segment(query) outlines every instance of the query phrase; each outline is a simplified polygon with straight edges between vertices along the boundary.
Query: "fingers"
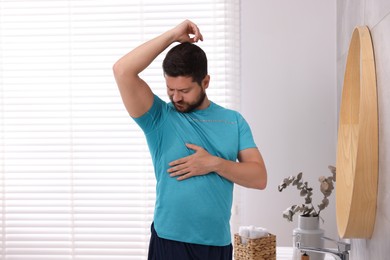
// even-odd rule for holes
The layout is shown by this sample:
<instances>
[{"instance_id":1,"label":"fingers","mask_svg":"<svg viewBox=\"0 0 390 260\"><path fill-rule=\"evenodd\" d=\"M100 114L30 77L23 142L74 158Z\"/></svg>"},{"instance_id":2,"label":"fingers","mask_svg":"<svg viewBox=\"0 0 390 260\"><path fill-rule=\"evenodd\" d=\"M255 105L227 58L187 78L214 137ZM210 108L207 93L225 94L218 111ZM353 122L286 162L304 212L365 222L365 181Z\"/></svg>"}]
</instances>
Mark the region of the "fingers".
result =
<instances>
[{"instance_id":1,"label":"fingers","mask_svg":"<svg viewBox=\"0 0 390 260\"><path fill-rule=\"evenodd\" d=\"M167 173L168 171L170 177L177 177L179 178L175 178L179 181L187 179L193 176L194 175L191 170L192 169L187 163L187 157L174 161L170 163L169 164L170 168L168 168Z\"/></svg>"},{"instance_id":2,"label":"fingers","mask_svg":"<svg viewBox=\"0 0 390 260\"><path fill-rule=\"evenodd\" d=\"M170 161L169 166L172 166L170 167L178 165L185 163L188 159L189 158L185 157L171 162Z\"/></svg>"},{"instance_id":3,"label":"fingers","mask_svg":"<svg viewBox=\"0 0 390 260\"><path fill-rule=\"evenodd\" d=\"M187 179L191 177L192 176L188 168L184 166L180 165L178 166L172 167L167 170L169 174L170 177L178 177L177 180L179 181Z\"/></svg>"},{"instance_id":4,"label":"fingers","mask_svg":"<svg viewBox=\"0 0 390 260\"><path fill-rule=\"evenodd\" d=\"M204 148L201 147L193 144L187 143L186 142L186 147L192 149L190 150L198 151Z\"/></svg>"},{"instance_id":5,"label":"fingers","mask_svg":"<svg viewBox=\"0 0 390 260\"><path fill-rule=\"evenodd\" d=\"M180 181L193 177L189 174L185 174L177 178L178 181Z\"/></svg>"},{"instance_id":6,"label":"fingers","mask_svg":"<svg viewBox=\"0 0 390 260\"><path fill-rule=\"evenodd\" d=\"M185 166L181 164L180 165L174 166L168 169L167 171L169 174L170 172L172 176L179 175L189 172L186 170L186 166Z\"/></svg>"},{"instance_id":7,"label":"fingers","mask_svg":"<svg viewBox=\"0 0 390 260\"><path fill-rule=\"evenodd\" d=\"M178 41L181 42L189 42L194 43L199 41L199 40L203 41L203 37L197 25L191 21L189 20L185 20L185 21L178 25L176 28L178 30L180 37L179 35Z\"/></svg>"},{"instance_id":8,"label":"fingers","mask_svg":"<svg viewBox=\"0 0 390 260\"><path fill-rule=\"evenodd\" d=\"M201 146L193 145L195 144L185 143L186 147L190 149L195 151L195 153L186 157L180 158L176 160L169 163L169 167L167 171L170 177L178 177L177 180L182 180L187 179L194 176L206 174L209 170L203 165L207 164L204 159L210 155Z\"/></svg>"},{"instance_id":9,"label":"fingers","mask_svg":"<svg viewBox=\"0 0 390 260\"><path fill-rule=\"evenodd\" d=\"M190 27L191 25L191 30L190 34L192 34L195 36L192 38L193 42L198 42L199 40L203 41L203 37L199 30L198 26L191 22Z\"/></svg>"},{"instance_id":10,"label":"fingers","mask_svg":"<svg viewBox=\"0 0 390 260\"><path fill-rule=\"evenodd\" d=\"M175 171L169 174L170 177L178 177L179 175L179 178L185 175L190 175L190 171L189 173L188 170L178 170L180 171Z\"/></svg>"}]
</instances>

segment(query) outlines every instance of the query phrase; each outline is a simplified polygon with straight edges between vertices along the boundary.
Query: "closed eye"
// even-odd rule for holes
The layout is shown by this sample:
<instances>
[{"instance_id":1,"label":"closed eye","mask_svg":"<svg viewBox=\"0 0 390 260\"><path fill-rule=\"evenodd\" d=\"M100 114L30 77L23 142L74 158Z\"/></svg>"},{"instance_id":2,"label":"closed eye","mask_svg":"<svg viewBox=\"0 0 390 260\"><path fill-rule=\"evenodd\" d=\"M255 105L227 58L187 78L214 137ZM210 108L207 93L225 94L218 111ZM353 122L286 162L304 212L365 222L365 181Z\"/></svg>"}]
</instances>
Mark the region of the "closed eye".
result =
<instances>
[{"instance_id":1,"label":"closed eye","mask_svg":"<svg viewBox=\"0 0 390 260\"><path fill-rule=\"evenodd\" d=\"M185 93L189 93L191 90L191 88L187 88L185 89L180 89L176 91L178 91L185 94ZM167 91L174 92L175 90L176 89L172 89L168 87L167 89L169 90Z\"/></svg>"}]
</instances>

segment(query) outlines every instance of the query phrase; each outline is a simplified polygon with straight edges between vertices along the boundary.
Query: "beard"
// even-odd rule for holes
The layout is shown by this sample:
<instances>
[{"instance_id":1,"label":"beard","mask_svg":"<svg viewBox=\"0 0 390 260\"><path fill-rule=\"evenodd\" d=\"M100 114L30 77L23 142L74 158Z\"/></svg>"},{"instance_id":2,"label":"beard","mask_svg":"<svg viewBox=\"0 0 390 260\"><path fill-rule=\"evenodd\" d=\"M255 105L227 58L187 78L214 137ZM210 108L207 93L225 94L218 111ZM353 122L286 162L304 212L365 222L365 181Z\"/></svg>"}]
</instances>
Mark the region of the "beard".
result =
<instances>
[{"instance_id":1,"label":"beard","mask_svg":"<svg viewBox=\"0 0 390 260\"><path fill-rule=\"evenodd\" d=\"M181 101L179 102L173 102L171 95L170 97L169 97L173 105L175 106L176 110L182 113L187 113L191 112L196 109L202 104L205 99L206 95L205 90L202 89L198 96L194 101L190 103Z\"/></svg>"}]
</instances>

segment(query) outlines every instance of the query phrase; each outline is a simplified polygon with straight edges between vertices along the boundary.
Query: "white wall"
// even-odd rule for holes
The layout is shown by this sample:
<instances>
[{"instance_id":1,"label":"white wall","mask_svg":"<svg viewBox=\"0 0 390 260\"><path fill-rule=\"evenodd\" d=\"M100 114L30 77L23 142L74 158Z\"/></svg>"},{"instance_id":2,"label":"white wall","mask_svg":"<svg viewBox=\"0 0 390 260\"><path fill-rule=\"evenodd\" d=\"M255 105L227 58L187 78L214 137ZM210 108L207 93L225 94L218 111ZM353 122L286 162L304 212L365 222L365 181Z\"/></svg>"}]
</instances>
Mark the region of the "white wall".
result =
<instances>
[{"instance_id":1,"label":"white wall","mask_svg":"<svg viewBox=\"0 0 390 260\"><path fill-rule=\"evenodd\" d=\"M277 236L277 246L292 246L292 231L297 222L289 223L282 217L282 213L289 205L304 203L296 190L290 189L280 193L276 190L278 185L285 177L304 171L304 177L315 190L314 204L320 203L320 197L318 177L322 175L329 175L327 165L335 165L336 160L337 108L336 65L336 2L319 0L275 0L271 1L261 0L241 0L241 66L242 112L250 124L256 141L265 160L268 171L268 187L263 191L239 188L239 224L261 226L266 228ZM335 197L333 193L330 204L322 214L325 222L322 226L327 236L337 238L335 211Z\"/></svg>"},{"instance_id":2,"label":"white wall","mask_svg":"<svg viewBox=\"0 0 390 260\"><path fill-rule=\"evenodd\" d=\"M352 239L351 259L355 260L378 259L389 259L390 251L389 243L390 235L390 205L388 200L390 196L390 137L389 133L390 127L390 21L390 1L386 0L346 0L337 2L337 68L338 96L341 96L345 66L350 39L353 29L359 25L364 25L368 26L370 30L374 48L377 78L378 103L379 117L379 176L376 221L374 231L371 239Z\"/></svg>"}]
</instances>

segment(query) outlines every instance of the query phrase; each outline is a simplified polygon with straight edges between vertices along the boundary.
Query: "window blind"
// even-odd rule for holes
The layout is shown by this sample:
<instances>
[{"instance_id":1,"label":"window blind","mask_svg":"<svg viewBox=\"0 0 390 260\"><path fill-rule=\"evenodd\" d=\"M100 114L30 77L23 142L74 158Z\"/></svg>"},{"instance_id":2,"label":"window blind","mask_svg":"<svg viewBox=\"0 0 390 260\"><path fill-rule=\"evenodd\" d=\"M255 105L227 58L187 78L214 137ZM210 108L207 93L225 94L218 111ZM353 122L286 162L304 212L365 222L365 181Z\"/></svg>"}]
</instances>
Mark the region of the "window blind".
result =
<instances>
[{"instance_id":1,"label":"window blind","mask_svg":"<svg viewBox=\"0 0 390 260\"><path fill-rule=\"evenodd\" d=\"M117 59L143 42L173 27L184 19L191 19L199 25L205 39L200 45L208 54L211 83L208 92L210 99L226 107L237 109L239 104L239 1L227 0L165 1L149 0L139 1L117 0L0 0L0 197L0 259L24 260L67 259L93 260L146 259L155 198L155 182L152 164L144 135L129 117L122 103L112 72L112 66ZM141 75L151 86L155 93L167 100L161 65L165 52Z\"/></svg>"}]
</instances>

